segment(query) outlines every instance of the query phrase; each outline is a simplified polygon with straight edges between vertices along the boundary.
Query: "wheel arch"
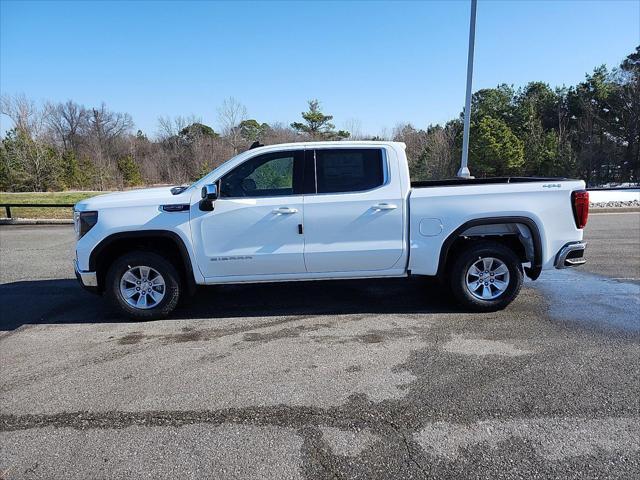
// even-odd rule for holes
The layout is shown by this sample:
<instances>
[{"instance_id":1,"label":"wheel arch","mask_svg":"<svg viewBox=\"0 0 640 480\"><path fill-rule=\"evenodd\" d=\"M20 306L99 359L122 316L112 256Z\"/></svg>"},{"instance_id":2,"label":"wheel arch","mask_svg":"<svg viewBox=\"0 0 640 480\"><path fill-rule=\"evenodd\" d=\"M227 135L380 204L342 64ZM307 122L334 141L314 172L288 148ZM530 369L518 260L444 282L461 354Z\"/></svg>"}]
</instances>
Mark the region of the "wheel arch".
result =
<instances>
[{"instance_id":1,"label":"wheel arch","mask_svg":"<svg viewBox=\"0 0 640 480\"><path fill-rule=\"evenodd\" d=\"M476 227L481 227L507 225L511 226L520 224L525 226L529 230L533 253L533 257L531 261L531 266L524 269L527 276L533 280L538 278L542 270L542 241L540 231L535 221L528 217L514 216L509 216L499 217L486 217L470 220L457 227L445 240L440 251L437 276L444 276L448 264L451 260L451 255L460 240L466 238L465 232L471 231L469 237L473 238L477 236L482 237L494 238L500 234L482 233L474 235L472 230ZM526 253L527 245L523 244L521 238L517 238Z\"/></svg>"},{"instance_id":2,"label":"wheel arch","mask_svg":"<svg viewBox=\"0 0 640 480\"><path fill-rule=\"evenodd\" d=\"M196 286L190 254L183 240L177 233L166 230L146 230L144 231L130 231L114 233L101 240L91 252L89 258L89 269L96 272L98 281L98 291L103 291L107 269L112 261L119 256L130 251L139 249L144 251L159 252L166 255L178 270L189 293L194 293Z\"/></svg>"}]
</instances>

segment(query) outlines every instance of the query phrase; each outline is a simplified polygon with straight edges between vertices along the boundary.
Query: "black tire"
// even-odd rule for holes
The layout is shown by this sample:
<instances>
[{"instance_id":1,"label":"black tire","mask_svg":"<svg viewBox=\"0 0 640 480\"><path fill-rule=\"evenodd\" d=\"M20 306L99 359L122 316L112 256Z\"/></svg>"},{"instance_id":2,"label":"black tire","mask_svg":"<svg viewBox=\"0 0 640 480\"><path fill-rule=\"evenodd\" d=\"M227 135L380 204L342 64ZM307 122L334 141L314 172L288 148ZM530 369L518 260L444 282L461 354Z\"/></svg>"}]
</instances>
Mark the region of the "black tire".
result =
<instances>
[{"instance_id":1,"label":"black tire","mask_svg":"<svg viewBox=\"0 0 640 480\"><path fill-rule=\"evenodd\" d=\"M521 261L518 257L508 246L492 241L479 241L471 244L468 248L461 252L451 265L449 272L449 279L452 292L458 302L468 309L478 312L489 312L503 309L515 299L521 289L523 281L523 275ZM499 260L507 267L509 274L507 287L500 294L493 286L488 287L492 294L497 294L497 298L489 299L481 299L476 297L467 286L467 273L473 264L479 260L487 257L491 257Z\"/></svg>"},{"instance_id":2,"label":"black tire","mask_svg":"<svg viewBox=\"0 0 640 480\"><path fill-rule=\"evenodd\" d=\"M105 295L118 310L128 317L135 320L152 320L166 317L175 309L179 301L181 293L181 286L180 277L174 265L156 253L133 251L118 258L111 266L107 272L105 286ZM123 276L130 268L137 266L143 266L150 267L157 271L164 278L164 297L152 308L143 309L132 306L126 301L120 290L120 283Z\"/></svg>"}]
</instances>

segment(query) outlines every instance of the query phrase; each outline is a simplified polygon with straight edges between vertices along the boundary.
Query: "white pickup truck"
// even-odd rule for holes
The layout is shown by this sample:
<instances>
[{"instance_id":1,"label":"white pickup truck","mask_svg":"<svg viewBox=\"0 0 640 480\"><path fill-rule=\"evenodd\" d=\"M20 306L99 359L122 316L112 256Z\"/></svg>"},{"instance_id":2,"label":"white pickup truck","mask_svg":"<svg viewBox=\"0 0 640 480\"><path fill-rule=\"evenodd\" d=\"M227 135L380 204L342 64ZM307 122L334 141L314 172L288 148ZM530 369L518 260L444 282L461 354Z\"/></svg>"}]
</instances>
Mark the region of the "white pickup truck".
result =
<instances>
[{"instance_id":1,"label":"white pickup truck","mask_svg":"<svg viewBox=\"0 0 640 480\"><path fill-rule=\"evenodd\" d=\"M196 285L233 283L421 276L437 276L448 282L456 298L469 310L488 311L504 308L518 295L525 274L535 280L543 269L577 266L584 263L583 229L588 217L588 194L583 181L545 178L520 178L460 179L411 183L404 144L395 142L312 142L259 147L237 155L189 187L156 188L100 195L77 203L74 214L77 237L75 268L80 283L90 290L105 294L126 315L140 320L166 316L177 306L180 296L194 291Z\"/></svg>"}]
</instances>

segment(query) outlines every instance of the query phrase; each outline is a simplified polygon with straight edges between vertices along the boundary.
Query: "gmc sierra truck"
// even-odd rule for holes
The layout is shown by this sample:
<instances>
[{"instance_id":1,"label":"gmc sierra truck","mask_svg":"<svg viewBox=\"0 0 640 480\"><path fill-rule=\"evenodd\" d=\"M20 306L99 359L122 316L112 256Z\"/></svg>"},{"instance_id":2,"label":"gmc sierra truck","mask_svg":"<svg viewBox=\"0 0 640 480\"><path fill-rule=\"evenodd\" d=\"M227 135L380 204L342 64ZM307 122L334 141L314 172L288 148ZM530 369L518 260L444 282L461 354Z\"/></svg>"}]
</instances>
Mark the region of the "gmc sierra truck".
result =
<instances>
[{"instance_id":1,"label":"gmc sierra truck","mask_svg":"<svg viewBox=\"0 0 640 480\"><path fill-rule=\"evenodd\" d=\"M80 283L89 290L106 295L128 318L151 319L167 316L177 305L181 296L194 292L196 285L261 282L421 276L436 276L448 282L456 299L472 311L492 311L506 307L520 292L524 275L536 280L543 269L573 267L584 263L583 229L588 217L588 194L583 181L552 178L524 178L520 177L411 182L403 142L310 142L259 147L240 153L189 187L155 188L100 195L77 203L74 214L77 237L75 271Z\"/></svg>"}]
</instances>

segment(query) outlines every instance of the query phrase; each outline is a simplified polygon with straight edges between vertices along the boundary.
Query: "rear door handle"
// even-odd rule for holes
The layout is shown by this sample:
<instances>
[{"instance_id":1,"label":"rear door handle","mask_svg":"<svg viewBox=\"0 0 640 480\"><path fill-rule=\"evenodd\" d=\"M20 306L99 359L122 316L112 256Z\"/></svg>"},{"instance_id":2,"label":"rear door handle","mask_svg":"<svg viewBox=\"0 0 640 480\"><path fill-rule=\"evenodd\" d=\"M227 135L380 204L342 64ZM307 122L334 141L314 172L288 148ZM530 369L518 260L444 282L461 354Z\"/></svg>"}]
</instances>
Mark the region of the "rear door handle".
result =
<instances>
[{"instance_id":1,"label":"rear door handle","mask_svg":"<svg viewBox=\"0 0 640 480\"><path fill-rule=\"evenodd\" d=\"M381 203L374 205L372 208L377 211L388 210L393 210L397 208L397 205L388 203Z\"/></svg>"},{"instance_id":2,"label":"rear door handle","mask_svg":"<svg viewBox=\"0 0 640 480\"><path fill-rule=\"evenodd\" d=\"M293 214L298 212L298 210L294 208L284 207L280 207L273 210L272 211L273 214Z\"/></svg>"}]
</instances>

